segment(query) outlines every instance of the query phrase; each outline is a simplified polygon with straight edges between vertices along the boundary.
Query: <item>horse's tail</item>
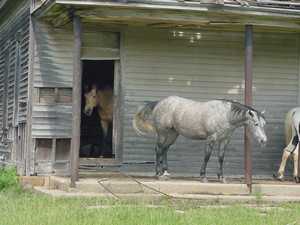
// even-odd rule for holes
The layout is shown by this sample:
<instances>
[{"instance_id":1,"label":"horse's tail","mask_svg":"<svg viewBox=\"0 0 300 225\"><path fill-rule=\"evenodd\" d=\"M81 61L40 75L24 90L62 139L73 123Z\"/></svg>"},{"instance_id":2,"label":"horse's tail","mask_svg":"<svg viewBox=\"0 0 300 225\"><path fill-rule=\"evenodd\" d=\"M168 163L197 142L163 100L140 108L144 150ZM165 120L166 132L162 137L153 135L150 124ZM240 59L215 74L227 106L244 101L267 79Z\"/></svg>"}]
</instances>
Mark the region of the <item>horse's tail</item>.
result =
<instances>
[{"instance_id":1,"label":"horse's tail","mask_svg":"<svg viewBox=\"0 0 300 225\"><path fill-rule=\"evenodd\" d=\"M133 127L137 134L143 136L147 136L150 134L156 133L155 132L155 130L153 122L152 114L153 110L157 104L159 102L157 101L155 102L150 102L143 106L144 107L139 108L138 112L135 115L133 119Z\"/></svg>"}]
</instances>

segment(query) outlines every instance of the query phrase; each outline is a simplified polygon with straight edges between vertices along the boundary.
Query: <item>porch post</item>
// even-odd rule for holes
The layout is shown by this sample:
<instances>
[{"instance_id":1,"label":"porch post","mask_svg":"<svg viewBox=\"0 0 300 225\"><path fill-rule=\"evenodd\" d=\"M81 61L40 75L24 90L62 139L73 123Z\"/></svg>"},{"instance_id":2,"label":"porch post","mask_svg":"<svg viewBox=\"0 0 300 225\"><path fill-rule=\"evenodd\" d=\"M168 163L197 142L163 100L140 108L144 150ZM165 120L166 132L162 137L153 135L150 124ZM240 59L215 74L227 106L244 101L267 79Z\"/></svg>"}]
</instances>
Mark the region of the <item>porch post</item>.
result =
<instances>
[{"instance_id":1,"label":"porch post","mask_svg":"<svg viewBox=\"0 0 300 225\"><path fill-rule=\"evenodd\" d=\"M72 128L71 151L71 182L70 186L75 188L75 183L78 179L79 161L80 136L81 114L81 95L82 75L81 52L81 22L79 16L73 15L73 25L74 39L73 62L73 74L72 109Z\"/></svg>"},{"instance_id":2,"label":"porch post","mask_svg":"<svg viewBox=\"0 0 300 225\"><path fill-rule=\"evenodd\" d=\"M246 25L245 28L245 63L244 67L245 73L245 87L244 98L245 104L251 106L252 104L252 85L253 75L252 71L253 57L253 26L251 25ZM251 134L249 128L245 127L244 138L244 152L245 174L245 179L246 183L250 190L251 193L252 189L252 149Z\"/></svg>"}]
</instances>

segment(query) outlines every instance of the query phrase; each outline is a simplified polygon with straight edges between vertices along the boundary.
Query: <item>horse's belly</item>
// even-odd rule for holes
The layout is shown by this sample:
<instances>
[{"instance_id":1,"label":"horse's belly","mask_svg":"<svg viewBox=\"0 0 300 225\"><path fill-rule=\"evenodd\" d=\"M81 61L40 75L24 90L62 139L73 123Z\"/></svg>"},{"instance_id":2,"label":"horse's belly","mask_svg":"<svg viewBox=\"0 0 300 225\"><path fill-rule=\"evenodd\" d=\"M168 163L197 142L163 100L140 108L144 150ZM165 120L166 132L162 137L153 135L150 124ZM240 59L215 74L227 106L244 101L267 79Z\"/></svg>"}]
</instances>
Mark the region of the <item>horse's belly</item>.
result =
<instances>
[{"instance_id":1,"label":"horse's belly","mask_svg":"<svg viewBox=\"0 0 300 225\"><path fill-rule=\"evenodd\" d=\"M182 124L179 126L175 126L176 131L181 135L188 138L195 139L206 139L207 137L207 133L204 128L200 125L195 124L191 124L187 123L189 124Z\"/></svg>"}]
</instances>

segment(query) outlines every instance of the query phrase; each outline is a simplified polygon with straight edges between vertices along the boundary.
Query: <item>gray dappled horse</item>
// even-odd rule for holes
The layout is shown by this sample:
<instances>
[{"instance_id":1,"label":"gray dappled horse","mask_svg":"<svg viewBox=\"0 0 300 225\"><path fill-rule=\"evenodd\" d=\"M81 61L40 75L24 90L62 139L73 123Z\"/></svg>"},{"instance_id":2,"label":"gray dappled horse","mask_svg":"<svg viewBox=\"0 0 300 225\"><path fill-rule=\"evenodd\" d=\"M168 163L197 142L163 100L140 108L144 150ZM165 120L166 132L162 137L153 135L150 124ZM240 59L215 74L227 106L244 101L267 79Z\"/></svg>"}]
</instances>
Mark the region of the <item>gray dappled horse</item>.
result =
<instances>
[{"instance_id":1,"label":"gray dappled horse","mask_svg":"<svg viewBox=\"0 0 300 225\"><path fill-rule=\"evenodd\" d=\"M300 179L298 175L298 157L299 137L300 115L300 107L299 107L291 109L286 116L284 126L285 124L285 142L287 146L285 147L283 151L281 163L278 171L277 174L274 174L274 177L279 180L282 181L284 180L284 173L287 160L290 156L292 156L294 164L293 176L295 181L299 184Z\"/></svg>"},{"instance_id":2,"label":"gray dappled horse","mask_svg":"<svg viewBox=\"0 0 300 225\"><path fill-rule=\"evenodd\" d=\"M199 102L175 96L171 96L156 102L150 102L138 110L133 120L133 126L137 133L144 136L151 133L156 134L157 141L155 149L156 151L156 175L160 177L168 177L167 152L169 148L175 141L179 135L192 139L207 140L207 148L206 146L204 161L201 167L200 176L203 182L207 182L206 173L206 167L213 149L216 145L218 152L219 169L218 177L221 182L225 182L223 175L223 163L225 150L235 129L244 125L248 125L259 143L263 145L266 143L267 139L264 129L265 123L265 119L262 113L250 107L231 100L214 100L206 102Z\"/></svg>"}]
</instances>

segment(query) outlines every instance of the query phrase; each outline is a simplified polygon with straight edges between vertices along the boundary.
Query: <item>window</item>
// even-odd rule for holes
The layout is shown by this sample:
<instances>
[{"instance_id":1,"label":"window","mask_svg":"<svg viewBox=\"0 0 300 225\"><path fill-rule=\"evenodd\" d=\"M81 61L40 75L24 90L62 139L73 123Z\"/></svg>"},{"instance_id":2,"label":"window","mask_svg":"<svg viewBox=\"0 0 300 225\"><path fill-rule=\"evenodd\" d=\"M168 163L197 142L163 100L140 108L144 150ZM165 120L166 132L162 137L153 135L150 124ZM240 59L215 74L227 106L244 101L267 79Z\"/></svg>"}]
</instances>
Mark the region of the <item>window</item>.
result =
<instances>
[{"instance_id":1,"label":"window","mask_svg":"<svg viewBox=\"0 0 300 225\"><path fill-rule=\"evenodd\" d=\"M35 98L37 103L51 104L62 103L72 103L72 88L60 88L44 87L40 87L42 88L37 88L35 92L36 94Z\"/></svg>"},{"instance_id":2,"label":"window","mask_svg":"<svg viewBox=\"0 0 300 225\"><path fill-rule=\"evenodd\" d=\"M70 147L71 139L56 139L56 145L55 160L69 160L70 156Z\"/></svg>"},{"instance_id":3,"label":"window","mask_svg":"<svg viewBox=\"0 0 300 225\"><path fill-rule=\"evenodd\" d=\"M46 160L49 161L51 160L52 144L52 139L36 139L36 153L37 159L38 161L42 161Z\"/></svg>"}]
</instances>

